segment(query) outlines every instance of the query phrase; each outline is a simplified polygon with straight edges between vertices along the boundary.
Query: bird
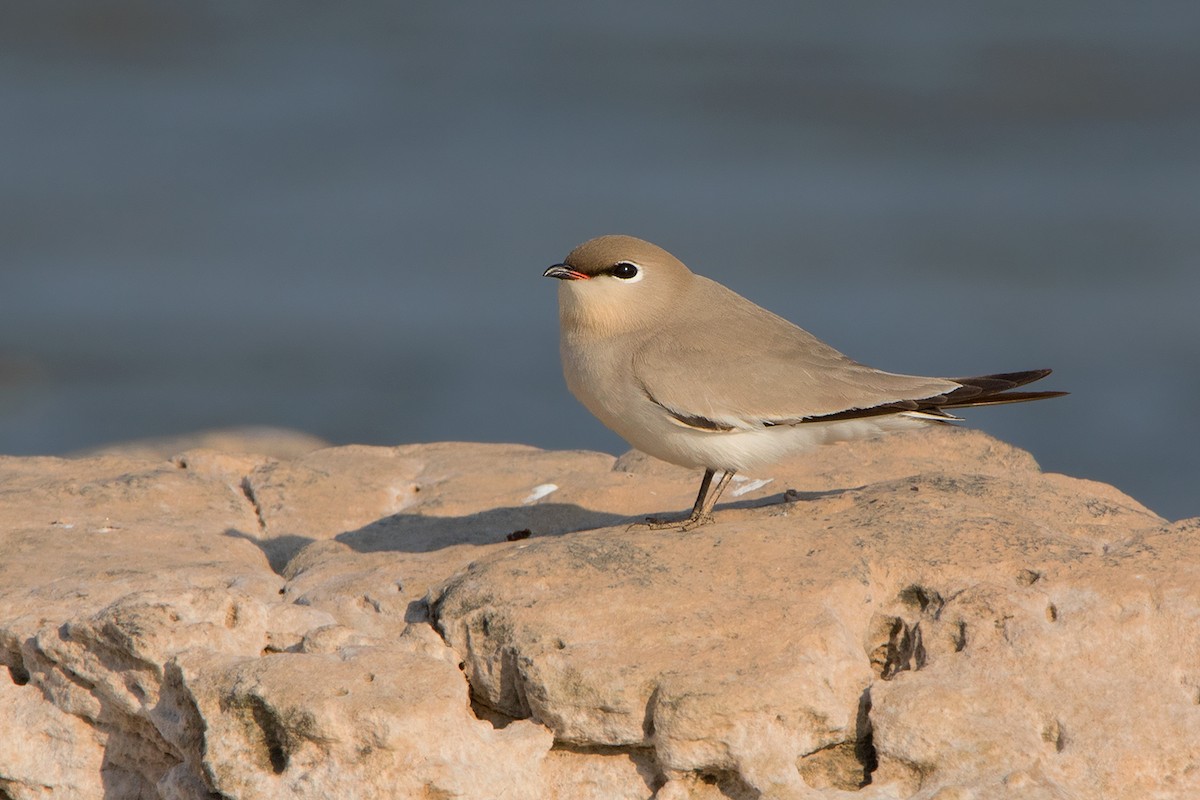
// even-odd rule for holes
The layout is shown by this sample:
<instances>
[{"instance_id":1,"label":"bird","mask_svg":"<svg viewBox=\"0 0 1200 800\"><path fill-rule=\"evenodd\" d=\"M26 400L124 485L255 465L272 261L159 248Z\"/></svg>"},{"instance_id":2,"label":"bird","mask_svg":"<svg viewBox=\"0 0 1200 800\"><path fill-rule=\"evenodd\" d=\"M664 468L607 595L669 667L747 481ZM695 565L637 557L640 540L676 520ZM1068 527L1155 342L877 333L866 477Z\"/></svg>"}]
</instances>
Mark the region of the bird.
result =
<instances>
[{"instance_id":1,"label":"bird","mask_svg":"<svg viewBox=\"0 0 1200 800\"><path fill-rule=\"evenodd\" d=\"M561 367L569 390L594 416L638 450L672 464L705 470L691 513L678 519L647 519L649 527L688 530L713 521L713 508L733 476L825 444L960 420L950 411L968 407L1022 402L1062 396L1060 391L1012 391L1051 374L1049 368L962 378L922 377L881 371L853 360L812 334L716 282L695 273L665 249L630 235L605 235L585 241L542 274L558 280Z\"/></svg>"}]
</instances>

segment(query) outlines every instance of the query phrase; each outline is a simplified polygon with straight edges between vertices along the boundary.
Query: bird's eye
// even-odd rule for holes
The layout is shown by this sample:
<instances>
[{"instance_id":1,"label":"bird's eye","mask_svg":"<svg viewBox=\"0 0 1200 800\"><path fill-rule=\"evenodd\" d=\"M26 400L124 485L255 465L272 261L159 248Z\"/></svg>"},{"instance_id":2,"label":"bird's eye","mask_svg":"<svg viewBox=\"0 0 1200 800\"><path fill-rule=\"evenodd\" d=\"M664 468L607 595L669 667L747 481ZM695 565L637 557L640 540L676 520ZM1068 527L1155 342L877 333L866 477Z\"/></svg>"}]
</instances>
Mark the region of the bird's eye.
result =
<instances>
[{"instance_id":1,"label":"bird's eye","mask_svg":"<svg viewBox=\"0 0 1200 800\"><path fill-rule=\"evenodd\" d=\"M612 276L624 280L631 280L639 276L640 271L637 265L629 262L618 262L608 271Z\"/></svg>"}]
</instances>

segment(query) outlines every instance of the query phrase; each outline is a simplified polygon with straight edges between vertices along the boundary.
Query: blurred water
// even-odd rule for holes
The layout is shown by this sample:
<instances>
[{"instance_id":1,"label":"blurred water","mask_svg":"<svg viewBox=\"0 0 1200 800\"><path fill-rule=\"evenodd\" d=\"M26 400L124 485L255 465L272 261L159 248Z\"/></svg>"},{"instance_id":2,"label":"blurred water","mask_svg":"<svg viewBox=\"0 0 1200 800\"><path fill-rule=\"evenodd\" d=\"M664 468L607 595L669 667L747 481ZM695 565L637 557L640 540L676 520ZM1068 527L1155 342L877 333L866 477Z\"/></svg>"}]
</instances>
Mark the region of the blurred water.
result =
<instances>
[{"instance_id":1,"label":"blurred water","mask_svg":"<svg viewBox=\"0 0 1200 800\"><path fill-rule=\"evenodd\" d=\"M579 241L607 231L637 234L671 248L691 266L808 328L858 359L890 370L953 375L1054 366L1045 386L1074 392L1063 401L973 412L969 422L1033 452L1045 468L1114 483L1169 518L1200 514L1197 398L1200 394L1200 147L1200 5L1193 3L1036 2L883 4L555 3L165 3L107 0L6 6L0 49L0 453L59 453L114 440L257 422L298 427L340 442L391 443L448 439L516 441L557 448L624 449L565 392L557 365L555 287L539 273Z\"/></svg>"}]
</instances>

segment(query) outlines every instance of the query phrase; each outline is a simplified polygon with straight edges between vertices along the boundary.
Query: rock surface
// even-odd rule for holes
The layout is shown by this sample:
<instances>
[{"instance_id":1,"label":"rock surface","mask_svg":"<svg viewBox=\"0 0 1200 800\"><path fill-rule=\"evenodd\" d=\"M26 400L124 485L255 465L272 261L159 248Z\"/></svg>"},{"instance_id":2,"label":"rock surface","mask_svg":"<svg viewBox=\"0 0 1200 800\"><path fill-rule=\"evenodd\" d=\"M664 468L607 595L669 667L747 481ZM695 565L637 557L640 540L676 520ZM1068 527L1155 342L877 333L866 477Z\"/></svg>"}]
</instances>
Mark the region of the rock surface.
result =
<instances>
[{"instance_id":1,"label":"rock surface","mask_svg":"<svg viewBox=\"0 0 1200 800\"><path fill-rule=\"evenodd\" d=\"M494 798L712 800L719 798L1188 798L1200 796L1200 520L1169 523L1109 486L1041 472L1030 456L975 431L943 428L833 447L732 484L714 524L686 533L628 528L640 516L688 509L699 476L633 453L622 457L504 445L454 444L314 449L301 440L264 456L224 435L163 460L163 441L73 459L0 458L0 665L0 798Z\"/></svg>"}]
</instances>

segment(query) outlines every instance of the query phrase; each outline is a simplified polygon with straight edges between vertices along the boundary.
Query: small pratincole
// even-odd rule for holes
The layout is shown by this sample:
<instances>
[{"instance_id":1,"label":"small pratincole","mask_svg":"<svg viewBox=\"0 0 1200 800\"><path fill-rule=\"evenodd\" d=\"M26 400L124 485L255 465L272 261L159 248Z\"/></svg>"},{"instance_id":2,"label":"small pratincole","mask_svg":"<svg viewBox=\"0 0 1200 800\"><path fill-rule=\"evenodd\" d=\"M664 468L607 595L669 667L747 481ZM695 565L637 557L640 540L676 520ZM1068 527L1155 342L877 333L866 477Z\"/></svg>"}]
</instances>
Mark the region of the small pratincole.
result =
<instances>
[{"instance_id":1,"label":"small pratincole","mask_svg":"<svg viewBox=\"0 0 1200 800\"><path fill-rule=\"evenodd\" d=\"M548 267L543 276L558 278L562 362L567 386L588 410L637 449L671 463L706 470L691 515L676 521L652 523L652 527L690 528L712 521L712 509L733 475L824 444L955 420L952 409L1058 397L1066 392L1012 391L1051 373L1046 369L963 378L918 377L885 372L857 363L809 333L709 279L695 274L668 252L648 242L629 236L602 236L576 247L562 263Z\"/></svg>"}]
</instances>

